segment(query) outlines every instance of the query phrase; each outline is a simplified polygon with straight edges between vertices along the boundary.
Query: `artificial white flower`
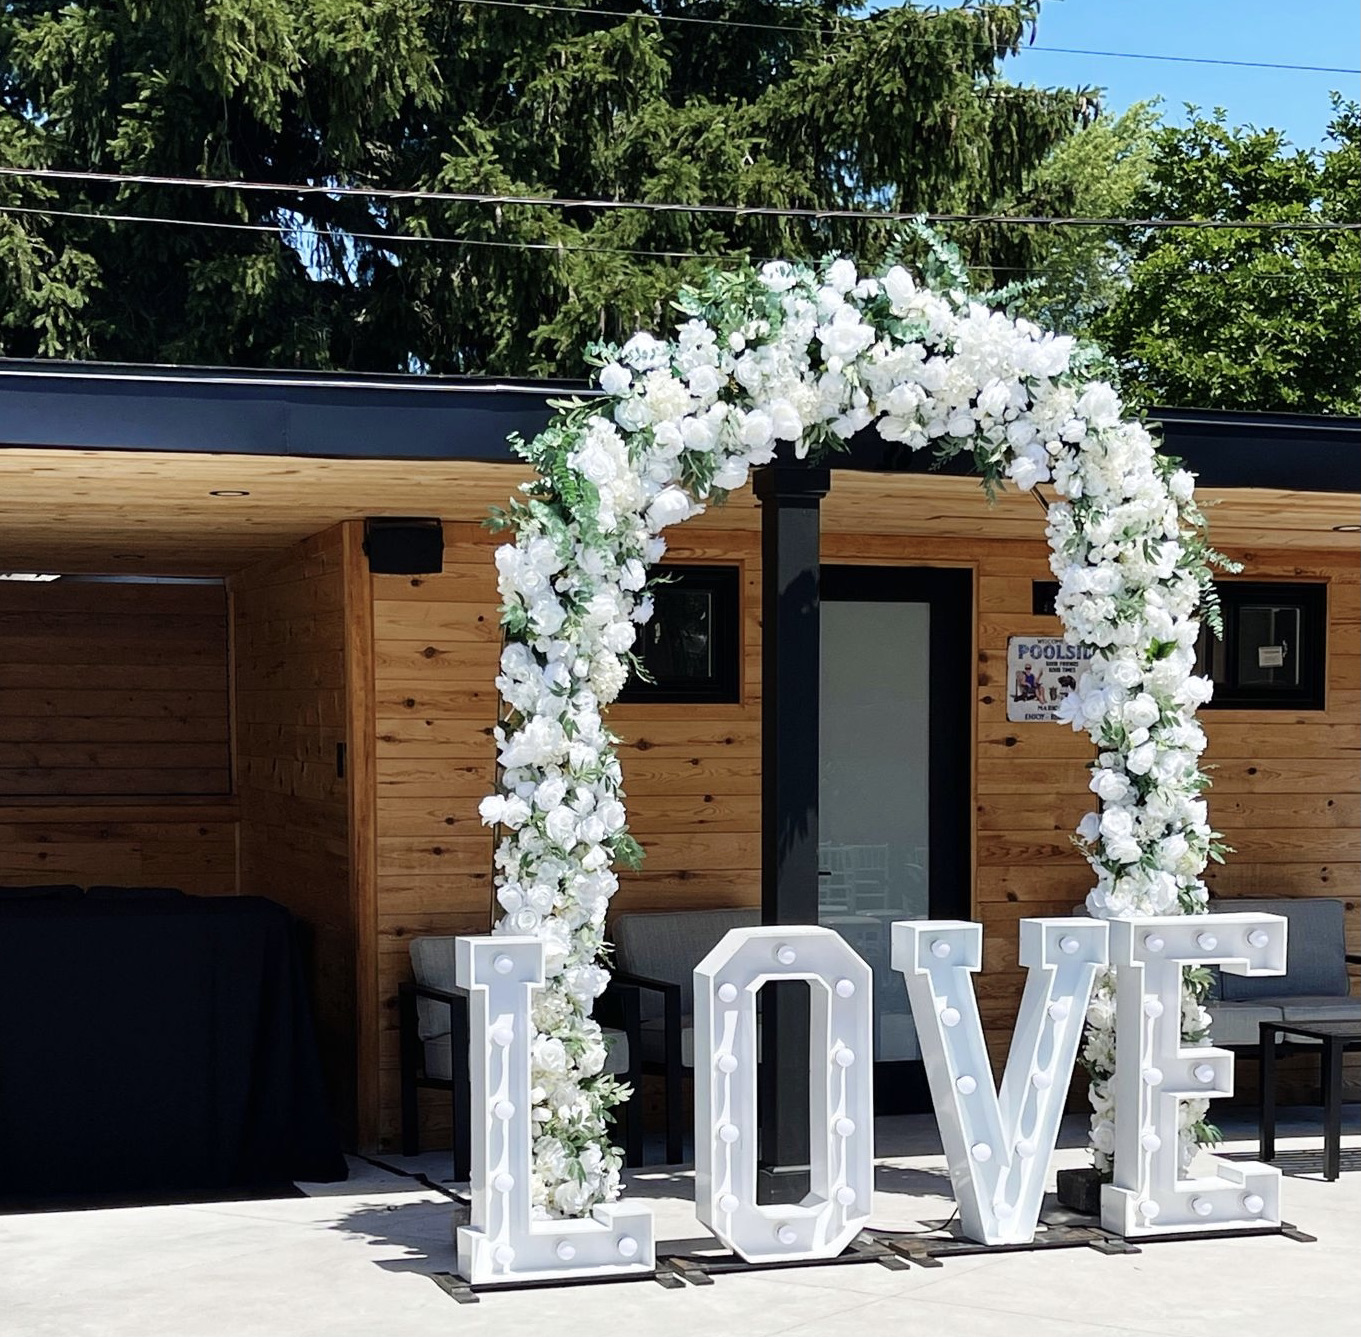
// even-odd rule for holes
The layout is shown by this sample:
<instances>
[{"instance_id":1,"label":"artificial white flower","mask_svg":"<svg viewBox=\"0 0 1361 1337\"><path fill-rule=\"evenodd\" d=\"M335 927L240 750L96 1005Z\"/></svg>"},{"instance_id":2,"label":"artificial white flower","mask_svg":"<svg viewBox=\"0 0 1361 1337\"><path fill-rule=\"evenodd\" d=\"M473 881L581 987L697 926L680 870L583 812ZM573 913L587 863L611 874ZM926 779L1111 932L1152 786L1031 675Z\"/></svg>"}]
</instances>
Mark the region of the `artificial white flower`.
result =
<instances>
[{"instance_id":1,"label":"artificial white flower","mask_svg":"<svg viewBox=\"0 0 1361 1337\"><path fill-rule=\"evenodd\" d=\"M515 538L495 555L507 637L495 683L509 711L495 730L501 790L480 804L481 817L504 831L493 857L500 933L529 933L543 942L548 979L534 1000L532 1204L538 1216L582 1215L618 1193L620 1157L608 1145L607 1112L616 1099L599 1027L588 1015L608 976L600 960L607 907L619 884L610 862L627 848L622 771L601 713L626 681L625 657L652 610L645 570L667 551L661 530L701 512L711 492L737 489L788 440L799 455L875 424L883 439L918 450L933 442L974 451L994 482L1054 485L1045 529L1066 637L1088 655L1087 671L1058 705L1057 716L1090 736L1098 751L1089 786L1102 804L1076 830L1093 874L1088 909L1104 918L1173 913L1205 904L1204 866L1212 841L1197 762L1206 740L1193 715L1211 686L1193 673L1202 564L1182 545L1182 526L1195 520L1191 474L1161 469L1147 429L1124 421L1115 389L1073 370L1074 343L964 297L921 289L902 266L862 278L850 260L812 269L780 262L766 265L751 309L716 297L668 341L637 333L599 374L610 405L581 419L564 418L528 452L551 467L548 488L514 516ZM1108 1165L1113 1144L1114 992L1106 975L1092 996L1082 1054L1091 1074L1094 1158ZM1209 1017L1190 995L1181 1010L1184 1036L1201 1040ZM1185 1102L1182 1154L1192 1148L1197 1102ZM550 493L565 471L584 485L555 499ZM878 328L881 295L897 318Z\"/></svg>"}]
</instances>

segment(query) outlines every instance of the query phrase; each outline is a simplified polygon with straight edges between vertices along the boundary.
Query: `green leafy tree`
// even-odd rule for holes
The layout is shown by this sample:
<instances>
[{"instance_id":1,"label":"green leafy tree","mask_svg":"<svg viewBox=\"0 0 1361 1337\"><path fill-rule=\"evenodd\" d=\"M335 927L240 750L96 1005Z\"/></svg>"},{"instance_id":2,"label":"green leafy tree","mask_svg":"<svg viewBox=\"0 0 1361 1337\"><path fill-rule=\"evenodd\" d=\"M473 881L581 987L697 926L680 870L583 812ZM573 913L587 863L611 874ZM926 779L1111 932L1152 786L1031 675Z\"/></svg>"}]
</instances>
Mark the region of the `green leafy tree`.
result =
<instances>
[{"instance_id":1,"label":"green leafy tree","mask_svg":"<svg viewBox=\"0 0 1361 1337\"><path fill-rule=\"evenodd\" d=\"M1087 326L1120 366L1127 397L1145 404L1326 413L1361 413L1361 236L1357 232L1223 229L1144 229L1127 237L1128 258L1117 296ZM1193 114L1191 125L1154 130L1147 183L1131 204L1137 216L1229 221L1361 222L1361 117L1356 106L1336 99L1328 142L1320 152L1294 151L1277 131L1227 127L1222 111L1208 118Z\"/></svg>"},{"instance_id":2,"label":"green leafy tree","mask_svg":"<svg viewBox=\"0 0 1361 1337\"><path fill-rule=\"evenodd\" d=\"M0 352L15 355L478 373L580 372L584 343L668 320L668 299L714 257L813 256L840 249L876 262L892 236L884 223L400 200L289 191L288 183L663 202L975 212L1022 193L1030 176L1094 109L1087 92L1017 88L1001 78L1000 66L1034 30L1039 0L971 4L941 12L906 6L855 18L853 0L641 0L638 14L621 18L619 0L555 0L556 7L443 0L12 0L0 14L0 159L16 166L280 182L277 193L0 177ZM965 238L967 258L981 264L1026 265L1032 241L995 229ZM96 211L231 225L211 229L66 217ZM745 27L673 22L679 18L735 21Z\"/></svg>"},{"instance_id":3,"label":"green leafy tree","mask_svg":"<svg viewBox=\"0 0 1361 1337\"><path fill-rule=\"evenodd\" d=\"M1141 101L1117 116L1105 112L1058 145L1027 179L1022 196L1007 203L1007 212L1031 211L1035 216L1103 219L1132 217L1150 178L1155 130L1159 123L1156 104ZM1122 296L1130 258L1128 230L1120 227L1054 226L1033 228L1025 238L1024 267L1017 272L995 275L999 284L1027 275L1034 285L1021 302L1027 314L1047 327L1067 332L1088 332L1096 319Z\"/></svg>"}]
</instances>

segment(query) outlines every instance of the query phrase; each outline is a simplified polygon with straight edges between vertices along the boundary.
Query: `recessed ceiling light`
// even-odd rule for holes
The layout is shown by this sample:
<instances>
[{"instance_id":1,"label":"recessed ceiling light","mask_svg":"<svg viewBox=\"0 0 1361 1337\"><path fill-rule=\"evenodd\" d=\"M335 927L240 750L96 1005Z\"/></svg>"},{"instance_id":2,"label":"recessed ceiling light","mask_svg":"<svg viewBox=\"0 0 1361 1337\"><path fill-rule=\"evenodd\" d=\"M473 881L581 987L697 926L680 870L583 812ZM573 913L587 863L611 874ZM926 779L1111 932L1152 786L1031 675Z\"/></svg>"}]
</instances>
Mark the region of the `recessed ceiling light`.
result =
<instances>
[{"instance_id":1,"label":"recessed ceiling light","mask_svg":"<svg viewBox=\"0 0 1361 1337\"><path fill-rule=\"evenodd\" d=\"M1346 524L1336 525L1332 527L1334 532L1361 532L1361 524Z\"/></svg>"},{"instance_id":2,"label":"recessed ceiling light","mask_svg":"<svg viewBox=\"0 0 1361 1337\"><path fill-rule=\"evenodd\" d=\"M34 582L38 583L54 581L61 578L59 574L55 574L28 572L9 572L0 574L0 581L27 582Z\"/></svg>"},{"instance_id":3,"label":"recessed ceiling light","mask_svg":"<svg viewBox=\"0 0 1361 1337\"><path fill-rule=\"evenodd\" d=\"M210 490L209 496L218 497L245 497L250 495L249 490L224 489Z\"/></svg>"}]
</instances>

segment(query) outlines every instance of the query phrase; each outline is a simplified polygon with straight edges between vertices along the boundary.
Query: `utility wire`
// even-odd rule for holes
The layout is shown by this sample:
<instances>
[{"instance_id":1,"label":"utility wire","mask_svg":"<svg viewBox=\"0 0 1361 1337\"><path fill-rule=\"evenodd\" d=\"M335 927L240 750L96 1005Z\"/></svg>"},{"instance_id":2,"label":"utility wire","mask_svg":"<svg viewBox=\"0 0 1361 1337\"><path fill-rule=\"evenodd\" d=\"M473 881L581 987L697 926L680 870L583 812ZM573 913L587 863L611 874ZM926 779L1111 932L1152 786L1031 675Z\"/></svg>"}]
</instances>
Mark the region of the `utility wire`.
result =
<instances>
[{"instance_id":1,"label":"utility wire","mask_svg":"<svg viewBox=\"0 0 1361 1337\"><path fill-rule=\"evenodd\" d=\"M122 185L152 185L293 195L322 195L396 201L416 201L505 206L626 210L656 213L867 221L953 223L1030 226L1123 227L1142 229L1230 229L1256 231L1361 232L1361 221L1299 220L1246 220L1044 216L854 209L664 202L382 188L310 183L281 183L145 174L128 174L0 166L0 176Z\"/></svg>"},{"instance_id":2,"label":"utility wire","mask_svg":"<svg viewBox=\"0 0 1361 1337\"><path fill-rule=\"evenodd\" d=\"M637 248L499 239L463 238L403 233L340 232L336 233L285 223L250 223L122 213L60 209L0 204L0 213L110 223L137 223L272 235L286 241L296 237L335 240L365 240L385 245L437 245L567 253L584 253L670 260L698 260L714 263L759 263L775 257L676 250L653 250ZM988 265L965 265L966 269L980 274L1073 277L1086 272L1083 266L1059 267ZM1289 282L1302 277L1354 280L1361 277L1361 271L1313 269L1304 274L1282 273L1253 275L1253 283ZM1178 271L1187 278L1221 277L1190 271ZM787 255L783 259L798 259Z\"/></svg>"},{"instance_id":3,"label":"utility wire","mask_svg":"<svg viewBox=\"0 0 1361 1337\"><path fill-rule=\"evenodd\" d=\"M528 0L457 0L461 5L494 8L559 13L586 18L645 19L661 23L685 24L797 34L831 36L841 35L851 30L848 26L834 27L772 24L749 21L651 13L645 10L600 10ZM1147 53L1126 52L1036 45L1026 45L1022 49L1062 54L1237 67L1340 74L1361 74L1361 69ZM916 44L933 45L943 44L951 39L925 34L903 34L900 40ZM873 14L866 14L863 19L873 18Z\"/></svg>"},{"instance_id":4,"label":"utility wire","mask_svg":"<svg viewBox=\"0 0 1361 1337\"><path fill-rule=\"evenodd\" d=\"M365 240L383 244L392 243L500 248L557 252L585 252L634 256L655 259L693 259L717 262L735 262L743 257L687 251L652 250L602 246L437 236L405 233L400 234L342 231L334 232L282 223L264 224L92 211L67 210L0 204L0 213L44 216L114 223L140 223L276 235L284 239L294 236L334 240Z\"/></svg>"}]
</instances>

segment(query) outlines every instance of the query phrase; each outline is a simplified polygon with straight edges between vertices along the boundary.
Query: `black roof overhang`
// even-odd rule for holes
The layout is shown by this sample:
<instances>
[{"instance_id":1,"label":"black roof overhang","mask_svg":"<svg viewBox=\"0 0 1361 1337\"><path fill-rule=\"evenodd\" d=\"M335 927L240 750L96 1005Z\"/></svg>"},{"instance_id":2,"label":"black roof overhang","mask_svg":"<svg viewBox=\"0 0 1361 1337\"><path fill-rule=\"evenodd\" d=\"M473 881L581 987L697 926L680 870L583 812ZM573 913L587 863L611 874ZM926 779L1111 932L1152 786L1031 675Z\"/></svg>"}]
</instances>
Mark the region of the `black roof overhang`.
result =
<instances>
[{"instance_id":1,"label":"black roof overhang","mask_svg":"<svg viewBox=\"0 0 1361 1337\"><path fill-rule=\"evenodd\" d=\"M70 363L0 360L0 445L12 447L137 450L312 457L510 461L509 433L531 437L549 421L551 400L594 393L580 383ZM1186 460L1204 486L1361 493L1361 419L1162 408L1147 415L1160 424L1166 450ZM867 430L831 460L833 467L886 472L927 472L934 466L928 452L912 452ZM943 472L967 475L970 462L956 459Z\"/></svg>"}]
</instances>

